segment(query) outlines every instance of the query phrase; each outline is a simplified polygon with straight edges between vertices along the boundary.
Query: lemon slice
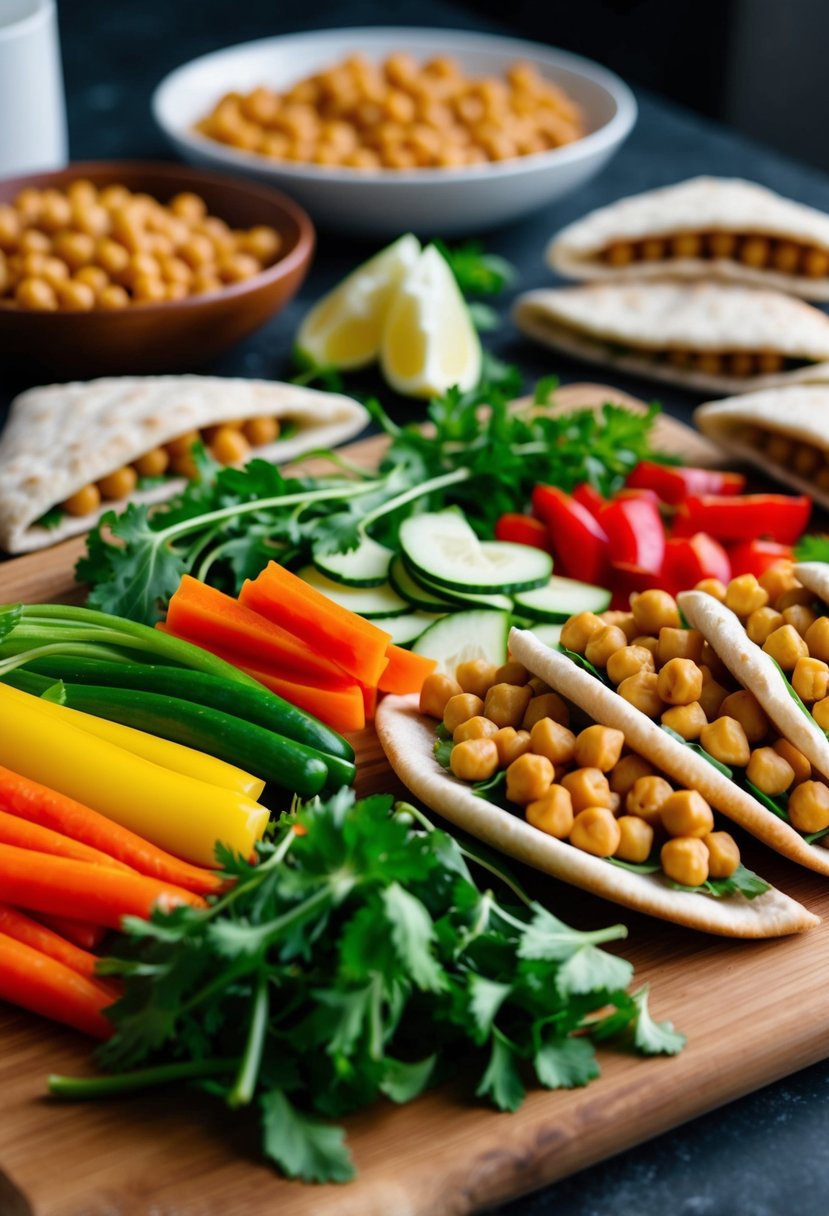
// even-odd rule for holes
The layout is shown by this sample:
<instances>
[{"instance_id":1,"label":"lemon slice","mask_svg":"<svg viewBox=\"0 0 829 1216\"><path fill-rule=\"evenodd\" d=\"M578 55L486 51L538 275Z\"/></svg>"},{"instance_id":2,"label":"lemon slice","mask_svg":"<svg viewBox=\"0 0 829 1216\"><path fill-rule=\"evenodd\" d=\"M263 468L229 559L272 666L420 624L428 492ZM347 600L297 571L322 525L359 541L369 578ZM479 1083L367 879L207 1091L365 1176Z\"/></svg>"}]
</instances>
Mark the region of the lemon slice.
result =
<instances>
[{"instance_id":1,"label":"lemon slice","mask_svg":"<svg viewBox=\"0 0 829 1216\"><path fill-rule=\"evenodd\" d=\"M300 353L317 366L347 369L362 367L374 361L379 353L382 330L391 300L399 284L416 263L420 254L420 243L414 235L406 234L359 266L316 304L304 319L295 343Z\"/></svg>"},{"instance_id":2,"label":"lemon slice","mask_svg":"<svg viewBox=\"0 0 829 1216\"><path fill-rule=\"evenodd\" d=\"M397 290L391 303L382 339L380 356L382 372L390 385L401 394L425 398L442 395L453 384L464 390L472 388L481 376L481 345L467 307L449 265L435 246L428 246Z\"/></svg>"}]
</instances>

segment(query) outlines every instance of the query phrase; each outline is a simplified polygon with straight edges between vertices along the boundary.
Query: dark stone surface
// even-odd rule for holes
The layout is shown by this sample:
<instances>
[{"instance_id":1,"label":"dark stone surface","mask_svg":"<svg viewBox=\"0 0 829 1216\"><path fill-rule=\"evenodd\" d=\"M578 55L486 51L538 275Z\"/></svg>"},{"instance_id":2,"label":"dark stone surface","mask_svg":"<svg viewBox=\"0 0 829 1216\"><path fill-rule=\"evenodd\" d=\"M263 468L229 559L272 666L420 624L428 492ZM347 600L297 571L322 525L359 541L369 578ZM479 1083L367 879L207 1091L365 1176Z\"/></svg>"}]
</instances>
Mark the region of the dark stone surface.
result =
<instances>
[{"instance_id":1,"label":"dark stone surface","mask_svg":"<svg viewBox=\"0 0 829 1216\"><path fill-rule=\"evenodd\" d=\"M824 1216L829 1209L829 1063L808 1070L543 1191L499 1208L499 1216L745 1216ZM139 4L103 5L92 0L61 0L60 12L73 158L166 157L168 153L148 111L151 90L167 71L198 54L247 39L303 29L366 24L414 24L495 29L463 6L434 0L400 0L392 6L369 0L341 5L332 2L230 5L224 0L144 0ZM549 281L540 254L551 233L583 212L624 195L703 172L751 177L797 199L829 210L829 181L827 177L650 96L640 94L641 120L625 148L599 178L570 198L486 239L487 247L510 258L520 270L519 290ZM323 235L314 268L299 298L256 336L204 371L278 378L288 373L291 338L308 304L370 251L369 247ZM598 370L547 355L521 339L507 321L486 343L503 358L520 363L529 381L555 370L564 381L602 378ZM647 398L657 395L671 412L687 419L698 397L643 381L614 379L620 386ZM0 380L0 409L21 386ZM397 401L393 411L401 418L417 417L417 407ZM721 990L709 992L710 1001L729 1000L726 976ZM815 983L825 979L825 960L815 959ZM41 382L35 368L26 383Z\"/></svg>"}]
</instances>

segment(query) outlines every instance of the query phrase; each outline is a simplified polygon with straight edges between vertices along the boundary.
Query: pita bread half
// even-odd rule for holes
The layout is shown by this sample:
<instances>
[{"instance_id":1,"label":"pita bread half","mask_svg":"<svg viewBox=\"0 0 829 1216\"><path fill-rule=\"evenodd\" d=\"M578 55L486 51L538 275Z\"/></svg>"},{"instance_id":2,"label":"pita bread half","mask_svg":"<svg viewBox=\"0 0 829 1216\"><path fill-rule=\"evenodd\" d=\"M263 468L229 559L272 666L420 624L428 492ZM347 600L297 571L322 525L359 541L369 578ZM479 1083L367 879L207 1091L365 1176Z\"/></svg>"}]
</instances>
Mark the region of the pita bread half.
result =
<instances>
[{"instance_id":1,"label":"pita bread half","mask_svg":"<svg viewBox=\"0 0 829 1216\"><path fill-rule=\"evenodd\" d=\"M829 464L829 368L827 368L827 382L823 384L795 385L745 394L703 404L694 412L694 420L700 431L729 451L760 468L777 480L811 496L817 502L829 510L829 490L822 487L813 475ZM781 437L814 449L818 457L810 476L800 471L783 446L779 459L767 443L773 437Z\"/></svg>"},{"instance_id":2,"label":"pita bread half","mask_svg":"<svg viewBox=\"0 0 829 1216\"><path fill-rule=\"evenodd\" d=\"M121 377L35 388L21 394L12 403L8 423L0 439L0 547L13 554L45 547L91 528L107 509L123 509L128 501L151 504L175 496L187 483L182 477L165 477L163 484L133 493L128 500L102 503L98 510L80 518L65 514L56 528L39 527L36 521L81 488L134 461L148 451L192 430L228 421L267 416L293 425L286 438L252 449L251 456L282 464L319 447L331 447L357 435L370 420L366 409L350 398L286 383L189 375L134 378Z\"/></svg>"},{"instance_id":3,"label":"pita bread half","mask_svg":"<svg viewBox=\"0 0 829 1216\"><path fill-rule=\"evenodd\" d=\"M751 901L739 896L717 899L674 889L657 875L638 874L613 865L540 831L520 817L477 796L470 787L442 768L433 755L435 722L419 714L416 695L384 697L377 708L376 729L387 757L399 778L417 799L457 827L503 853L567 883L637 911L706 932L732 937L761 938L797 933L816 925L819 920L794 900L773 888Z\"/></svg>"},{"instance_id":4,"label":"pita bread half","mask_svg":"<svg viewBox=\"0 0 829 1216\"><path fill-rule=\"evenodd\" d=\"M531 291L517 298L512 314L519 329L547 346L587 361L705 392L730 393L829 378L829 316L814 307L779 292L708 282L693 284L664 280L656 281L617 282ZM772 354L804 365L768 374L730 375L673 363L667 357L673 350L694 355Z\"/></svg>"},{"instance_id":5,"label":"pita bread half","mask_svg":"<svg viewBox=\"0 0 829 1216\"><path fill-rule=\"evenodd\" d=\"M751 267L735 257L673 257L651 260L640 259L616 267L600 256L610 245L634 243L691 233L701 235L727 233L742 236L760 236L794 243L803 250L816 249L829 255L829 215L783 197L757 183L739 179L700 177L623 199L594 211L566 227L550 242L545 255L549 265L559 273L579 280L649 278L667 274L688 279L715 279L770 287L814 300L829 300L829 275L817 278L797 273L785 273L773 267Z\"/></svg>"},{"instance_id":6,"label":"pita bread half","mask_svg":"<svg viewBox=\"0 0 829 1216\"><path fill-rule=\"evenodd\" d=\"M795 576L800 582L817 596L825 605L829 605L829 563L817 561L795 563L794 570Z\"/></svg>"}]
</instances>

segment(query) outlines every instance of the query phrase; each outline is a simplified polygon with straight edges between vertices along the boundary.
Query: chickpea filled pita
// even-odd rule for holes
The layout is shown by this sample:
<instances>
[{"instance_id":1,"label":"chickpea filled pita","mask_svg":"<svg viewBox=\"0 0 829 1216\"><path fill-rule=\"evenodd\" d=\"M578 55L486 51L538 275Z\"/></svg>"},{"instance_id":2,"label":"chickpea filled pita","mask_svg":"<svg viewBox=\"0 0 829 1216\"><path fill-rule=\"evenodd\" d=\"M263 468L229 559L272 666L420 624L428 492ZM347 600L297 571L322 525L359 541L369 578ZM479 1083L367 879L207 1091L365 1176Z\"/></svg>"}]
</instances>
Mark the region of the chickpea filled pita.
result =
<instances>
[{"instance_id":1,"label":"chickpea filled pita","mask_svg":"<svg viewBox=\"0 0 829 1216\"><path fill-rule=\"evenodd\" d=\"M818 923L810 912L745 868L726 819L731 818L750 828L763 811L736 807L733 784L670 737L611 690L528 632L513 629L510 635L511 662L498 669L478 659L460 665L452 678L445 673L428 676L420 698L388 696L377 707L376 730L392 767L414 796L457 826L490 845L561 880L639 911L714 934L755 939L799 932Z\"/></svg>"},{"instance_id":2,"label":"chickpea filled pita","mask_svg":"<svg viewBox=\"0 0 829 1216\"><path fill-rule=\"evenodd\" d=\"M647 278L666 274L687 279L716 279L775 288L809 299L829 300L829 217L818 210L790 200L754 182L737 179L700 177L623 199L595 211L569 225L554 238L545 252L548 263L563 275L580 280Z\"/></svg>"},{"instance_id":3,"label":"chickpea filled pita","mask_svg":"<svg viewBox=\"0 0 829 1216\"><path fill-rule=\"evenodd\" d=\"M662 280L644 280L633 282L605 282L572 287L534 290L517 298L513 316L519 329L544 345L592 363L706 392L734 393L829 377L829 316L806 303L779 292L716 282L690 283Z\"/></svg>"},{"instance_id":4,"label":"chickpea filled pita","mask_svg":"<svg viewBox=\"0 0 829 1216\"><path fill-rule=\"evenodd\" d=\"M369 420L365 408L347 397L284 383L187 375L134 378L110 378L30 389L13 400L7 425L0 438L0 548L12 554L43 548L92 528L105 511L122 509L130 502L154 504L178 493L195 472L191 448L199 441L220 464L238 464L257 457L281 464L317 448L334 446L358 434Z\"/></svg>"}]
</instances>

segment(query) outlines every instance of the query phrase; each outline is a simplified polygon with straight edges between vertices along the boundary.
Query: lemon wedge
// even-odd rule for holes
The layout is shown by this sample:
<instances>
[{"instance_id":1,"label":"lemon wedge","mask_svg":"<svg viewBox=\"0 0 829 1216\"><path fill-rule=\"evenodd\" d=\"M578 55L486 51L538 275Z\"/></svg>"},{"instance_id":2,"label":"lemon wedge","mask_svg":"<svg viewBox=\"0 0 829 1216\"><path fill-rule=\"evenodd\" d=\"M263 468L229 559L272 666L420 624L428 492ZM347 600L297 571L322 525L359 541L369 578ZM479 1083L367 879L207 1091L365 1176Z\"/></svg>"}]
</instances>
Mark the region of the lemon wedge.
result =
<instances>
[{"instance_id":1,"label":"lemon wedge","mask_svg":"<svg viewBox=\"0 0 829 1216\"><path fill-rule=\"evenodd\" d=\"M381 370L388 383L401 394L426 398L442 395L453 384L464 390L472 388L480 378L482 357L480 342L465 302L449 266L436 247L429 245L420 255L419 259L400 284L390 303L380 351Z\"/></svg>"},{"instance_id":2,"label":"lemon wedge","mask_svg":"<svg viewBox=\"0 0 829 1216\"><path fill-rule=\"evenodd\" d=\"M417 263L421 250L419 240L413 234L406 234L360 265L317 303L304 319L297 336L296 345L301 354L316 366L349 369L363 367L378 358L383 327L392 297L404 277Z\"/></svg>"}]
</instances>

